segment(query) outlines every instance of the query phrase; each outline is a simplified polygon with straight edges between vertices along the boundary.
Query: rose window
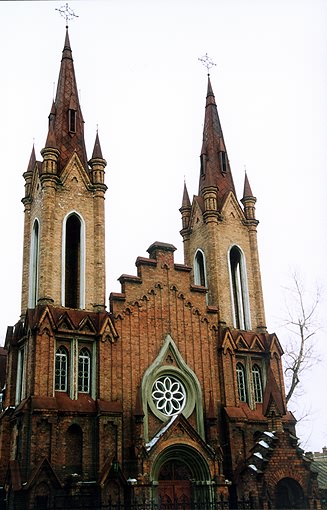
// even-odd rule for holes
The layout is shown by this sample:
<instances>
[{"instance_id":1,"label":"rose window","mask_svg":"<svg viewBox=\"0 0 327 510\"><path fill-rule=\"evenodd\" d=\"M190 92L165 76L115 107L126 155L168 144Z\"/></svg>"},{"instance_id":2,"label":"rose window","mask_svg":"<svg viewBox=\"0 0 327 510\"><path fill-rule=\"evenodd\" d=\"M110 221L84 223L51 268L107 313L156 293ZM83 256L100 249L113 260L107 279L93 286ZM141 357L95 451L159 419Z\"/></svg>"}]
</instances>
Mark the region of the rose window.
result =
<instances>
[{"instance_id":1,"label":"rose window","mask_svg":"<svg viewBox=\"0 0 327 510\"><path fill-rule=\"evenodd\" d=\"M182 383L177 379L171 376L162 376L157 379L153 385L152 390L152 398L157 409L159 411L168 416L176 415L182 411L186 402L186 392Z\"/></svg>"}]
</instances>

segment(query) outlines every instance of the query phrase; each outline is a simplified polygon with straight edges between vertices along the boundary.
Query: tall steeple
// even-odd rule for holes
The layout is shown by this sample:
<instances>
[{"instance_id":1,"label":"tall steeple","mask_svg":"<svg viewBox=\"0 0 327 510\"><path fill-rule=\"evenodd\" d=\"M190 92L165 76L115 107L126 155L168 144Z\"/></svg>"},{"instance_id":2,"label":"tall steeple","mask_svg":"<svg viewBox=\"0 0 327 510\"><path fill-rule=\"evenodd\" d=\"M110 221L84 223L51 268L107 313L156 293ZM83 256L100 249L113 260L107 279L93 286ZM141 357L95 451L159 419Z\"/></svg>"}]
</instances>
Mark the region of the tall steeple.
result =
<instances>
[{"instance_id":1,"label":"tall steeple","mask_svg":"<svg viewBox=\"0 0 327 510\"><path fill-rule=\"evenodd\" d=\"M90 162L87 158L84 136L84 123L81 110L68 32L66 27L65 41L61 62L56 95L52 105L49 117L49 125L45 145L41 152L43 159L42 163L35 162L35 152L32 153L28 170L24 175L26 181L24 202L25 210L23 278L22 293L22 315L29 308L33 308L39 305L51 305L69 308L101 311L105 310L105 229L104 198L107 187L105 183L105 172L106 162L103 158L98 133Z\"/></svg>"},{"instance_id":2,"label":"tall steeple","mask_svg":"<svg viewBox=\"0 0 327 510\"><path fill-rule=\"evenodd\" d=\"M215 188L217 193L217 200L218 210L220 210L226 196L231 190L236 195L223 135L214 94L211 86L210 75L208 75L208 81L206 103L203 136L203 141L201 153L201 167L199 183L199 195L203 197L207 188Z\"/></svg>"},{"instance_id":3,"label":"tall steeple","mask_svg":"<svg viewBox=\"0 0 327 510\"><path fill-rule=\"evenodd\" d=\"M58 174L60 175L75 150L85 170L88 169L84 135L84 123L79 100L74 67L68 31L68 27L66 27L66 34L59 75L55 100L52 106L49 118L49 131L46 142L46 147L52 147L53 143L56 143L56 147L60 152L58 164Z\"/></svg>"},{"instance_id":4,"label":"tall steeple","mask_svg":"<svg viewBox=\"0 0 327 510\"><path fill-rule=\"evenodd\" d=\"M185 264L193 268L192 278L195 285L201 285L207 288L207 304L219 309L219 322L233 328L245 330L265 331L265 320L256 232L258 221L255 216L255 208L256 198L253 196L247 176L245 176L244 196L240 202L237 198L217 107L209 75L208 80L202 146L198 196L194 196L191 206L184 188L183 203L181 210L182 218L182 228L180 232L183 238Z\"/></svg>"}]
</instances>

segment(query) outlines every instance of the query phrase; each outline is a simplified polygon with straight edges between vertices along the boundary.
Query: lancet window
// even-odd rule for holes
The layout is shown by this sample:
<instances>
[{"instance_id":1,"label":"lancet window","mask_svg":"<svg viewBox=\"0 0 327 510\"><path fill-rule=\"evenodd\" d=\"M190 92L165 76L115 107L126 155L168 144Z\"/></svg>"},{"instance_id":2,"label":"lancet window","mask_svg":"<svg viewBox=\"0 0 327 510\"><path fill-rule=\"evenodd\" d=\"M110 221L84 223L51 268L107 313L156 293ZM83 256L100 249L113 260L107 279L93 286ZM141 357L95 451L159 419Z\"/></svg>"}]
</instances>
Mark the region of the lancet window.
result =
<instances>
[{"instance_id":1,"label":"lancet window","mask_svg":"<svg viewBox=\"0 0 327 510\"><path fill-rule=\"evenodd\" d=\"M247 286L247 282L244 256L241 250L237 246L233 246L230 250L229 255L229 262L231 282L231 290L233 309L233 315L234 327L245 330L251 329L250 323L249 304Z\"/></svg>"},{"instance_id":2,"label":"lancet window","mask_svg":"<svg viewBox=\"0 0 327 510\"><path fill-rule=\"evenodd\" d=\"M202 250L198 249L196 252L194 259L194 282L196 285L207 286L206 275L205 255L204 254Z\"/></svg>"},{"instance_id":3,"label":"lancet window","mask_svg":"<svg viewBox=\"0 0 327 510\"><path fill-rule=\"evenodd\" d=\"M36 218L33 225L31 240L30 259L30 266L29 289L29 308L33 308L36 306L38 298L38 291L39 269L39 222Z\"/></svg>"},{"instance_id":4,"label":"lancet window","mask_svg":"<svg viewBox=\"0 0 327 510\"><path fill-rule=\"evenodd\" d=\"M85 268L84 245L85 247L84 234L84 223L81 217L76 213L72 213L65 218L63 229L63 275L62 296L63 306L71 308L84 308Z\"/></svg>"},{"instance_id":5,"label":"lancet window","mask_svg":"<svg viewBox=\"0 0 327 510\"><path fill-rule=\"evenodd\" d=\"M55 391L62 391L66 392L68 387L68 352L66 348L61 346L56 350L55 363Z\"/></svg>"},{"instance_id":6,"label":"lancet window","mask_svg":"<svg viewBox=\"0 0 327 510\"><path fill-rule=\"evenodd\" d=\"M260 367L256 364L255 363L252 367L252 378L253 382L254 398L255 402L260 403L263 401L262 380Z\"/></svg>"},{"instance_id":7,"label":"lancet window","mask_svg":"<svg viewBox=\"0 0 327 510\"><path fill-rule=\"evenodd\" d=\"M247 398L246 379L246 374L244 365L242 363L238 362L236 366L237 381L238 389L239 400L242 402L247 402Z\"/></svg>"}]
</instances>

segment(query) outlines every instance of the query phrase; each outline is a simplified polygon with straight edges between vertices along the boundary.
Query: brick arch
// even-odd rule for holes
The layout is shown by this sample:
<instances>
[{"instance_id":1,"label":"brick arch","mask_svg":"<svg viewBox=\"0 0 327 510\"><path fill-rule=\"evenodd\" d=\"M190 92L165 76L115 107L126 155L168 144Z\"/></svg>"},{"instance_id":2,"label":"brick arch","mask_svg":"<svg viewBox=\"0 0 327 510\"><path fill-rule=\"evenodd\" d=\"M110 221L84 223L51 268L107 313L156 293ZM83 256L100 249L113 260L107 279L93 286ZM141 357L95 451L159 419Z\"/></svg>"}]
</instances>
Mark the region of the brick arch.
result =
<instances>
[{"instance_id":1,"label":"brick arch","mask_svg":"<svg viewBox=\"0 0 327 510\"><path fill-rule=\"evenodd\" d=\"M294 469L294 463L283 463L283 468L275 469L273 471L269 471L268 475L266 478L267 485L270 490L275 490L274 489L280 481L285 478L292 479L296 482L303 486L304 482L302 474L297 471L299 470Z\"/></svg>"},{"instance_id":2,"label":"brick arch","mask_svg":"<svg viewBox=\"0 0 327 510\"><path fill-rule=\"evenodd\" d=\"M278 483L275 488L275 508L280 509L286 508L290 509L297 508L306 508L306 503L303 490L300 484L295 480L291 477L286 477L281 479Z\"/></svg>"}]
</instances>

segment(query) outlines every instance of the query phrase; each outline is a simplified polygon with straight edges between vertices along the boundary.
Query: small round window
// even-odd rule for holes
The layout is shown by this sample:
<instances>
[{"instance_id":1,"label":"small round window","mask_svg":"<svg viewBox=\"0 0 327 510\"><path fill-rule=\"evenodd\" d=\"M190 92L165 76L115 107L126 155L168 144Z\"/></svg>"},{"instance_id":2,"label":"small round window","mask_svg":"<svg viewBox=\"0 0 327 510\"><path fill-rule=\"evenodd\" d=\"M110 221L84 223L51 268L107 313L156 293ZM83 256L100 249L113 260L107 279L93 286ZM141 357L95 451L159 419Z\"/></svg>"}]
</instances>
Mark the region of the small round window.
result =
<instances>
[{"instance_id":1,"label":"small round window","mask_svg":"<svg viewBox=\"0 0 327 510\"><path fill-rule=\"evenodd\" d=\"M160 376L154 383L152 389L152 398L157 410L168 416L172 416L181 412L185 406L186 402L186 392L182 383L176 378L172 376Z\"/></svg>"}]
</instances>

